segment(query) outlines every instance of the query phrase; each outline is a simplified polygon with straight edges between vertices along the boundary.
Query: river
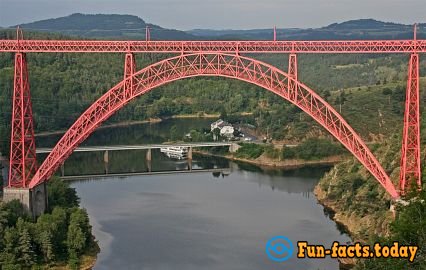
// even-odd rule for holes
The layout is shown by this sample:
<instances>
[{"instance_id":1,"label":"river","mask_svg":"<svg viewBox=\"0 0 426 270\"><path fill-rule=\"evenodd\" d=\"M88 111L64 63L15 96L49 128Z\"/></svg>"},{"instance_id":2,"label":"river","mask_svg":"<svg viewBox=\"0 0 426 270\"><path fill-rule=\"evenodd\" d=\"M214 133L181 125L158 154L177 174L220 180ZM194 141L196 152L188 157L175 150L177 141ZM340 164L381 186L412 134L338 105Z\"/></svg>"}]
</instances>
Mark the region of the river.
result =
<instances>
[{"instance_id":1,"label":"river","mask_svg":"<svg viewBox=\"0 0 426 270\"><path fill-rule=\"evenodd\" d=\"M86 180L71 182L81 199L81 204L89 213L94 235L98 241L101 249L95 269L173 269L177 270L208 269L236 269L247 270L272 269L315 270L320 269L339 270L338 261L329 258L312 260L292 258L284 262L275 262L269 259L265 252L265 246L268 240L275 236L286 236L296 245L297 240L330 247L333 241L344 243L351 240L339 231L336 225L327 215L313 194L313 189L328 168L306 168L290 171L265 169L241 163L235 163L224 159L194 155L193 168L229 168L230 173L198 173L117 177L107 177L95 180ZM166 141L171 126L176 125L182 134L193 128L208 127L210 120L179 120L175 119L156 124L98 130L85 145L155 143ZM102 153L76 153L65 163L66 175L105 173L105 166ZM144 151L123 151L111 153L107 166L110 173L146 171ZM158 152L153 153L152 170L186 170L187 162L170 160ZM39 138L39 144L49 147L55 138Z\"/></svg>"}]
</instances>

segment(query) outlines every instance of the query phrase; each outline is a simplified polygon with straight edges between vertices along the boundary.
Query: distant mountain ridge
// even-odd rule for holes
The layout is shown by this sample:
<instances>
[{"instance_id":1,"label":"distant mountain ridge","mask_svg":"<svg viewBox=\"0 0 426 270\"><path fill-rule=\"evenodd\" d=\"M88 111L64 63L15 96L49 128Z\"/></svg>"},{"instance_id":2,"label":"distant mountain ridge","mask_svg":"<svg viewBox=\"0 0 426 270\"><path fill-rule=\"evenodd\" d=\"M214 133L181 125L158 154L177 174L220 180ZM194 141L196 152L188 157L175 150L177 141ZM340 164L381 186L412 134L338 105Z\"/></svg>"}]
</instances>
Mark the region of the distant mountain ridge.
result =
<instances>
[{"instance_id":1,"label":"distant mountain ridge","mask_svg":"<svg viewBox=\"0 0 426 270\"><path fill-rule=\"evenodd\" d=\"M383 22L372 19L359 19L347 21L340 23L334 23L324 27L303 29L301 28L281 28L277 29L277 39L282 40L301 40L338 39L409 39L413 37L413 25L407 25L389 22ZM222 39L227 39L234 37L245 39L271 39L273 36L273 28L269 29L232 30L232 29L221 30L203 29L194 29L187 32L196 36L217 38ZM417 26L418 38L426 38L426 23L422 23Z\"/></svg>"},{"instance_id":2,"label":"distant mountain ridge","mask_svg":"<svg viewBox=\"0 0 426 270\"><path fill-rule=\"evenodd\" d=\"M195 40L199 39L240 40L271 40L273 35L273 29L227 30L197 29L187 31L183 31L163 28L157 25L147 23L142 19L133 15L105 14L86 14L77 13L64 17L43 20L20 25L23 29L50 32L56 32L68 35L90 38L138 39L145 39L145 30L147 26L151 29L151 39L156 40ZM383 22L372 19L360 19L337 23L333 23L325 27L304 29L298 28L277 29L277 40L298 40L337 39L409 39L413 37L413 26L390 22ZM418 38L426 38L426 23L418 24Z\"/></svg>"},{"instance_id":3,"label":"distant mountain ridge","mask_svg":"<svg viewBox=\"0 0 426 270\"><path fill-rule=\"evenodd\" d=\"M142 19L136 16L132 15L106 14L87 14L75 13L68 16L43 20L19 25L24 29L51 32L57 32L68 35L96 38L104 38L111 37L125 39L145 39L146 29L147 25L151 30L151 39L175 39L179 40L186 39L196 39L198 38L183 31L163 28L157 25L147 23Z\"/></svg>"}]
</instances>

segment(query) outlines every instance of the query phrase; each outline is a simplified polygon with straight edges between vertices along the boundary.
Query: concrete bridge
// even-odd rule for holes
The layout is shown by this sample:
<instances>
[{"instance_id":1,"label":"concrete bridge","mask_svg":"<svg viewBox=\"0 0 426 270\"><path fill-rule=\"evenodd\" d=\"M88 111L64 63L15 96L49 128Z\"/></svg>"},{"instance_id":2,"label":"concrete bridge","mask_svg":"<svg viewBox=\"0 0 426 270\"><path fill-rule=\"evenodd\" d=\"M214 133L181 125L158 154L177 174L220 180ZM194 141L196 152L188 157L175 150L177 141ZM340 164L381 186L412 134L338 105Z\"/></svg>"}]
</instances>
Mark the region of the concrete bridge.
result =
<instances>
[{"instance_id":1,"label":"concrete bridge","mask_svg":"<svg viewBox=\"0 0 426 270\"><path fill-rule=\"evenodd\" d=\"M196 142L194 143L184 143L162 144L153 144L131 145L126 145L104 146L97 146L77 147L73 152L85 152L108 151L113 151L134 150L145 150L158 149L166 147L188 147L190 150L191 148L206 147L229 146L229 152L236 152L240 146L234 142ZM36 151L37 154L42 153L48 153L52 152L53 148L38 148Z\"/></svg>"},{"instance_id":2,"label":"concrete bridge","mask_svg":"<svg viewBox=\"0 0 426 270\"><path fill-rule=\"evenodd\" d=\"M104 179L112 177L126 177L130 176L149 175L161 175L176 174L199 173L204 173L208 172L215 173L220 173L224 175L229 175L231 172L231 168L214 168L210 169L201 169L179 170L164 171L144 172L121 173L101 174L80 175L66 176L61 176L60 178L65 181L72 181L88 179L88 180L95 179Z\"/></svg>"}]
</instances>

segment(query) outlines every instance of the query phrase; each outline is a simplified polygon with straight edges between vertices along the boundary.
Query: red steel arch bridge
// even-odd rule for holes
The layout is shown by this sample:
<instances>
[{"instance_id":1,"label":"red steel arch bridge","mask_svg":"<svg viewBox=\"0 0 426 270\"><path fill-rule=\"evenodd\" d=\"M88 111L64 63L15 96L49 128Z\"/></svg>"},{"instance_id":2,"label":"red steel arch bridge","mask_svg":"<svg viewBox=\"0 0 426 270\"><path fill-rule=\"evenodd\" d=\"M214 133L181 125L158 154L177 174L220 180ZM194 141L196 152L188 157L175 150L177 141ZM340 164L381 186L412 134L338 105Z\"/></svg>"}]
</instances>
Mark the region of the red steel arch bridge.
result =
<instances>
[{"instance_id":1,"label":"red steel arch bridge","mask_svg":"<svg viewBox=\"0 0 426 270\"><path fill-rule=\"evenodd\" d=\"M25 188L30 190L47 181L74 150L103 122L133 99L148 92L157 87L181 79L202 76L217 76L236 79L257 85L272 92L297 106L314 119L327 130L351 152L386 190L393 199L397 199L413 184L421 187L419 84L419 54L426 53L426 40L418 40L414 32L414 39L406 40L282 41L273 40L269 41L152 41L148 38L144 41L62 40L24 40L21 32L18 28L16 40L0 40L0 53L14 53L15 57L12 126L10 148L10 166L8 188L13 189ZM350 53L383 54L405 54L409 55L403 134L401 146L401 167L398 185L394 185L389 176L361 138L337 111L313 90L298 80L297 54L348 54ZM34 135L30 88L26 58L26 53L122 53L125 59L123 80L106 92L85 111L80 116L63 136L40 166L37 165ZM289 54L289 67L287 72L248 56L259 53ZM174 56L137 70L134 55L138 53L166 53Z\"/></svg>"}]
</instances>

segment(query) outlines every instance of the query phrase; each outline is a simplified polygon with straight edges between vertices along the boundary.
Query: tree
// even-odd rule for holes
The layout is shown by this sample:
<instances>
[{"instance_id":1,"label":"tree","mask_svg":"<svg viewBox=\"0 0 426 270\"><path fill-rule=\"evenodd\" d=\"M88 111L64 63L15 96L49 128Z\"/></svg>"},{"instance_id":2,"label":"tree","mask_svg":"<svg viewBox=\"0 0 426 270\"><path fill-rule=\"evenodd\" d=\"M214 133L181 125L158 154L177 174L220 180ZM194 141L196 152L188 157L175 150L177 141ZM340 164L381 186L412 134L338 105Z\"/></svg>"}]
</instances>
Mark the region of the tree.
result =
<instances>
[{"instance_id":1,"label":"tree","mask_svg":"<svg viewBox=\"0 0 426 270\"><path fill-rule=\"evenodd\" d=\"M282 158L285 159L291 159L296 157L296 153L293 149L293 148L288 147L284 146L282 150Z\"/></svg>"},{"instance_id":2,"label":"tree","mask_svg":"<svg viewBox=\"0 0 426 270\"><path fill-rule=\"evenodd\" d=\"M387 87L383 89L382 92L383 95L391 95L392 94L392 90L389 88Z\"/></svg>"},{"instance_id":3,"label":"tree","mask_svg":"<svg viewBox=\"0 0 426 270\"><path fill-rule=\"evenodd\" d=\"M86 242L86 238L81 227L76 223L71 223L68 228L67 239L67 241L68 251L70 255L74 253L78 255L82 252L85 246Z\"/></svg>"},{"instance_id":4,"label":"tree","mask_svg":"<svg viewBox=\"0 0 426 270\"><path fill-rule=\"evenodd\" d=\"M51 232L49 231L43 231L42 233L41 231L39 238L40 244L40 248L42 252L43 256L45 262L49 263L53 261L54 261L55 257L54 248L52 243L52 239L53 237Z\"/></svg>"},{"instance_id":5,"label":"tree","mask_svg":"<svg viewBox=\"0 0 426 270\"><path fill-rule=\"evenodd\" d=\"M66 209L59 207L55 207L53 210L51 215L52 221L55 224L57 229L54 233L53 238L53 244L56 250L56 253L59 254L62 250L66 251L66 244L69 219L67 215L67 213Z\"/></svg>"},{"instance_id":6,"label":"tree","mask_svg":"<svg viewBox=\"0 0 426 270\"><path fill-rule=\"evenodd\" d=\"M4 247L4 244L3 237L6 227L7 229L8 221L8 213L3 204L1 204L0 207L0 249L1 251Z\"/></svg>"},{"instance_id":7,"label":"tree","mask_svg":"<svg viewBox=\"0 0 426 270\"><path fill-rule=\"evenodd\" d=\"M23 206L20 202L20 201L15 199L5 204L5 208L7 212L8 227L9 226L15 226L15 225L20 217L22 217L28 220L28 216Z\"/></svg>"},{"instance_id":8,"label":"tree","mask_svg":"<svg viewBox=\"0 0 426 270\"><path fill-rule=\"evenodd\" d=\"M79 262L78 257L75 251L71 250L69 256L68 261L68 265L70 269L74 270L78 270Z\"/></svg>"},{"instance_id":9,"label":"tree","mask_svg":"<svg viewBox=\"0 0 426 270\"><path fill-rule=\"evenodd\" d=\"M33 243L29 232L27 228L24 228L19 234L18 248L20 257L19 256L19 261L25 266L29 267L33 265L35 263L36 259Z\"/></svg>"},{"instance_id":10,"label":"tree","mask_svg":"<svg viewBox=\"0 0 426 270\"><path fill-rule=\"evenodd\" d=\"M83 209L75 208L71 214L70 218L70 222L68 227L67 238L67 245L69 254L72 254L74 251L78 256L85 249L89 238L91 234L91 228L88 217L87 212Z\"/></svg>"},{"instance_id":11,"label":"tree","mask_svg":"<svg viewBox=\"0 0 426 270\"><path fill-rule=\"evenodd\" d=\"M7 265L11 266L16 265L17 259L18 234L18 232L16 228L12 227L9 227L5 229L4 237L4 248L2 253L1 254L0 262L2 262L2 265Z\"/></svg>"},{"instance_id":12,"label":"tree","mask_svg":"<svg viewBox=\"0 0 426 270\"><path fill-rule=\"evenodd\" d=\"M74 188L70 188L68 184L56 177L52 177L48 183L49 208L52 209L56 206L65 207L75 207L79 205L79 199Z\"/></svg>"},{"instance_id":13,"label":"tree","mask_svg":"<svg viewBox=\"0 0 426 270\"><path fill-rule=\"evenodd\" d=\"M378 258L362 261L358 268L364 270L396 270L405 269L409 270L426 269L426 244L426 192L424 190L418 194L416 198L410 200L409 204L405 206L401 206L397 207L398 216L391 224L391 234L390 236L373 240L373 242L379 242L383 244L392 245L395 240L401 245L414 245L419 247L414 263L405 259L385 258Z\"/></svg>"},{"instance_id":14,"label":"tree","mask_svg":"<svg viewBox=\"0 0 426 270\"><path fill-rule=\"evenodd\" d=\"M43 214L37 219L36 228L36 241L39 246L45 262L50 262L54 260L55 250L59 251L60 242L62 239L56 242L54 237L58 235L59 228L58 224L54 219L51 214ZM56 243L56 248L54 247Z\"/></svg>"},{"instance_id":15,"label":"tree","mask_svg":"<svg viewBox=\"0 0 426 270\"><path fill-rule=\"evenodd\" d=\"M213 132L213 137L214 141L217 141L220 137L220 130L219 128L215 128L214 130L213 128L212 134Z\"/></svg>"},{"instance_id":16,"label":"tree","mask_svg":"<svg viewBox=\"0 0 426 270\"><path fill-rule=\"evenodd\" d=\"M327 99L328 101L328 99L331 95L329 90L326 90L325 92L324 90L323 97L326 101Z\"/></svg>"}]
</instances>

